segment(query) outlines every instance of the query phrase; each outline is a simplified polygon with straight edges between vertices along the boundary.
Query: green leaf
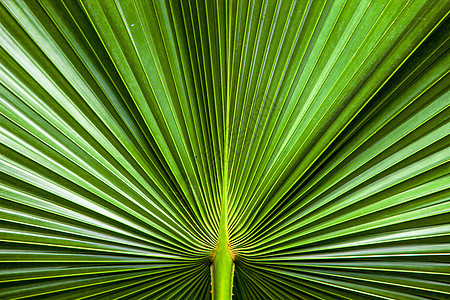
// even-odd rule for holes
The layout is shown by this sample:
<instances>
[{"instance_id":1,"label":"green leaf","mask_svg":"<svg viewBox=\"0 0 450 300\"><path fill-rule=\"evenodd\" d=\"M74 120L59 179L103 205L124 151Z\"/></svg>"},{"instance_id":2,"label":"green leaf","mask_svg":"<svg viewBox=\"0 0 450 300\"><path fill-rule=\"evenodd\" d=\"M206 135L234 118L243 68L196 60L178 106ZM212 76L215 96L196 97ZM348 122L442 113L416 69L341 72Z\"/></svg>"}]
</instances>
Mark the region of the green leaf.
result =
<instances>
[{"instance_id":1,"label":"green leaf","mask_svg":"<svg viewBox=\"0 0 450 300\"><path fill-rule=\"evenodd\" d=\"M6 299L211 299L446 299L450 293L450 106L448 89L450 60L449 21L450 2L446 0L388 1L311 1L77 0L13 0L0 2L0 296Z\"/></svg>"}]
</instances>

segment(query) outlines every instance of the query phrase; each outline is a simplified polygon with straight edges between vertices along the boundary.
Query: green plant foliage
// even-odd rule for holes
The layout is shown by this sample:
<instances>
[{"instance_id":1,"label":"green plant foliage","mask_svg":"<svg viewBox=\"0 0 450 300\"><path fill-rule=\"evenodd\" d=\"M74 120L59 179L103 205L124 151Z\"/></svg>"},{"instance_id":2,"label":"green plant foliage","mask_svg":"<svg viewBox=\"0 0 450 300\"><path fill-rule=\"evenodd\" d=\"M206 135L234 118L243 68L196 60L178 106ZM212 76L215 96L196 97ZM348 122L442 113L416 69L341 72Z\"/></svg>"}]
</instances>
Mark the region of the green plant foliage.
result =
<instances>
[{"instance_id":1,"label":"green plant foliage","mask_svg":"<svg viewBox=\"0 0 450 300\"><path fill-rule=\"evenodd\" d=\"M203 0L0 0L0 299L71 299L247 299L450 299L450 81L449 0L304 0Z\"/></svg>"}]
</instances>

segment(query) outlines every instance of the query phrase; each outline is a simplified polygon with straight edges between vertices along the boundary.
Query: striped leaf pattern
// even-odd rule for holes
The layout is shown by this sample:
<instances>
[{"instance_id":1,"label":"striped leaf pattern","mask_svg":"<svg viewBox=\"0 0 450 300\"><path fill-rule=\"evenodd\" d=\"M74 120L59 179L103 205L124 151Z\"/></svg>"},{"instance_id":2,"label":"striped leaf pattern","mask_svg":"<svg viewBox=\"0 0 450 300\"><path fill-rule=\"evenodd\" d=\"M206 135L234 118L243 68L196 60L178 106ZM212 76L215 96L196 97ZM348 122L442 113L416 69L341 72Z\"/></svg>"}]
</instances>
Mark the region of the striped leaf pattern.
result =
<instances>
[{"instance_id":1,"label":"striped leaf pattern","mask_svg":"<svg viewBox=\"0 0 450 300\"><path fill-rule=\"evenodd\" d=\"M0 13L0 299L221 299L214 287L213 267L221 229L225 226L234 264L233 291L235 299L448 299L450 295L450 58L449 23L450 0L293 0L1 0Z\"/></svg>"}]
</instances>

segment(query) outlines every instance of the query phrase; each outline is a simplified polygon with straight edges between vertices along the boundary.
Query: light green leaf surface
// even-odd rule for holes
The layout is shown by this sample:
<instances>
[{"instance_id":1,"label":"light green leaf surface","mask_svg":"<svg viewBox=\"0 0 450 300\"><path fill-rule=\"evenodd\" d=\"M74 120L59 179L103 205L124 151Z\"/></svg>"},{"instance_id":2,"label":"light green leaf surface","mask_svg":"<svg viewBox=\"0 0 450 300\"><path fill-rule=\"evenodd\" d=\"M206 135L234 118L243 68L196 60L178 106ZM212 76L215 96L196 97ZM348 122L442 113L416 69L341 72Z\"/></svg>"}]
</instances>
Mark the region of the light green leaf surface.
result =
<instances>
[{"instance_id":1,"label":"light green leaf surface","mask_svg":"<svg viewBox=\"0 0 450 300\"><path fill-rule=\"evenodd\" d=\"M0 299L361 299L448 299L450 295L450 81L449 0L374 1L330 0L309 1L87 0L0 0Z\"/></svg>"}]
</instances>

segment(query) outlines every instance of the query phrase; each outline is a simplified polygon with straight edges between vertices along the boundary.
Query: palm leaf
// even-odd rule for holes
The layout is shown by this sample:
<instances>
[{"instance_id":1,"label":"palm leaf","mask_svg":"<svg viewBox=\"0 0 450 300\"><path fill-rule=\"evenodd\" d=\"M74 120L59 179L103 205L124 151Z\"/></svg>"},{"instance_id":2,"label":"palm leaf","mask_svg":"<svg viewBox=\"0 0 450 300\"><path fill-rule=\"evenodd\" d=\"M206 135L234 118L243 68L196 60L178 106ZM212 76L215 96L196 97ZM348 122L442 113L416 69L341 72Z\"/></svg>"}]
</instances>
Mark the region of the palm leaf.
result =
<instances>
[{"instance_id":1,"label":"palm leaf","mask_svg":"<svg viewBox=\"0 0 450 300\"><path fill-rule=\"evenodd\" d=\"M38 298L69 299L230 299L233 293L237 299L446 299L450 293L450 254L449 91L449 0L387 1L201 1L79 0L75 1L13 0L0 2L0 296L6 299Z\"/></svg>"}]
</instances>

